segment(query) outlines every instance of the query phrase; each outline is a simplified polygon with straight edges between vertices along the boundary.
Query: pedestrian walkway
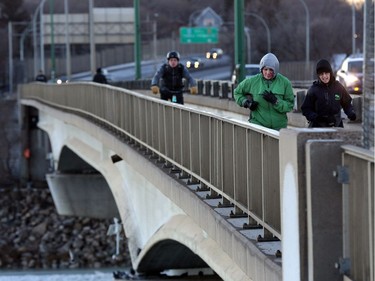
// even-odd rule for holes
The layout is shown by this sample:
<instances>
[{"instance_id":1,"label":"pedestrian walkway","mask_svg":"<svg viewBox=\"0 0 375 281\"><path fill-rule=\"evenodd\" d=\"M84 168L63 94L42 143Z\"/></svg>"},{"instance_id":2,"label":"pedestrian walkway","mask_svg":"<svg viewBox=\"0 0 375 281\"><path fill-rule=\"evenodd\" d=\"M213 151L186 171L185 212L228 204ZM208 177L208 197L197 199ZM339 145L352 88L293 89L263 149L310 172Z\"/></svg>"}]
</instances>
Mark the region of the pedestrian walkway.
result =
<instances>
[{"instance_id":1,"label":"pedestrian walkway","mask_svg":"<svg viewBox=\"0 0 375 281\"><path fill-rule=\"evenodd\" d=\"M229 119L233 119L238 120L242 122L248 122L249 116L249 110L241 107L236 104L233 100L227 99L222 99L213 97L198 95L193 95L185 94L184 97L185 102L185 106L198 109L218 115ZM299 112L289 112L288 115L288 128L308 128L308 123L305 117ZM357 121L351 121L346 118L345 114L343 114L343 118L344 128L346 129L358 131L363 131L362 123ZM159 95L154 95L148 90L134 90L137 92L150 96L157 98L160 98Z\"/></svg>"}]
</instances>

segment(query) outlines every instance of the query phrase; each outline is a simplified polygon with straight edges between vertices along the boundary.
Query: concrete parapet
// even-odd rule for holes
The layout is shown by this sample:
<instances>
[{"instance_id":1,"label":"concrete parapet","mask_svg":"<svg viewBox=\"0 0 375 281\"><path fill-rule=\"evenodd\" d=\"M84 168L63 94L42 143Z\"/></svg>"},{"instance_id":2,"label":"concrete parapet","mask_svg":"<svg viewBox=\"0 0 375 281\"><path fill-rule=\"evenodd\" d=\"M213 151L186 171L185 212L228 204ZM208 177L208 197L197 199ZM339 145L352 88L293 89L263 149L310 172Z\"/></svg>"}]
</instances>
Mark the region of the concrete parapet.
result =
<instances>
[{"instance_id":1,"label":"concrete parapet","mask_svg":"<svg viewBox=\"0 0 375 281\"><path fill-rule=\"evenodd\" d=\"M340 154L339 149L342 144L347 143L357 145L361 144L361 132L340 128L318 128L314 129L281 129L280 134L279 151L280 157L281 208L282 220L282 236L289 239L282 239L283 247L283 280L309 280L308 276L321 277L310 280L339 280L330 278L338 274L331 268L323 273L320 267L324 261L331 264L334 257L340 254L335 240L337 236L331 236L338 231L331 227L340 225L339 210L329 210L333 206L340 205L341 198L338 189L338 185L333 176L333 172L340 163ZM329 248L336 252L331 255L321 251ZM289 268L292 264L300 271L295 271ZM315 231L322 231L324 227L324 231L314 237ZM324 279L321 274L329 274ZM326 269L331 265L324 265Z\"/></svg>"},{"instance_id":2,"label":"concrete parapet","mask_svg":"<svg viewBox=\"0 0 375 281\"><path fill-rule=\"evenodd\" d=\"M362 122L363 108L362 109L363 99L360 97L356 97L354 98L353 99L353 108L355 112L357 117L356 122Z\"/></svg>"},{"instance_id":3,"label":"concrete parapet","mask_svg":"<svg viewBox=\"0 0 375 281\"><path fill-rule=\"evenodd\" d=\"M220 84L221 91L219 93L219 97L222 99L228 99L229 97L230 90L229 83L225 81L221 81Z\"/></svg>"},{"instance_id":4,"label":"concrete parapet","mask_svg":"<svg viewBox=\"0 0 375 281\"><path fill-rule=\"evenodd\" d=\"M304 99L306 95L306 91L304 90L300 90L296 92L296 105L295 112L299 112L300 114L301 110L301 107L303 103Z\"/></svg>"},{"instance_id":5,"label":"concrete parapet","mask_svg":"<svg viewBox=\"0 0 375 281\"><path fill-rule=\"evenodd\" d=\"M207 81L209 80L205 81L204 82L204 88L203 95L207 96L211 96L211 81Z\"/></svg>"},{"instance_id":6,"label":"concrete parapet","mask_svg":"<svg viewBox=\"0 0 375 281\"><path fill-rule=\"evenodd\" d=\"M219 97L220 95L219 91L221 90L219 81L212 81L212 85L211 96L214 97Z\"/></svg>"},{"instance_id":7,"label":"concrete parapet","mask_svg":"<svg viewBox=\"0 0 375 281\"><path fill-rule=\"evenodd\" d=\"M197 82L198 94L202 94L204 89L204 81L202 80L197 80Z\"/></svg>"}]
</instances>

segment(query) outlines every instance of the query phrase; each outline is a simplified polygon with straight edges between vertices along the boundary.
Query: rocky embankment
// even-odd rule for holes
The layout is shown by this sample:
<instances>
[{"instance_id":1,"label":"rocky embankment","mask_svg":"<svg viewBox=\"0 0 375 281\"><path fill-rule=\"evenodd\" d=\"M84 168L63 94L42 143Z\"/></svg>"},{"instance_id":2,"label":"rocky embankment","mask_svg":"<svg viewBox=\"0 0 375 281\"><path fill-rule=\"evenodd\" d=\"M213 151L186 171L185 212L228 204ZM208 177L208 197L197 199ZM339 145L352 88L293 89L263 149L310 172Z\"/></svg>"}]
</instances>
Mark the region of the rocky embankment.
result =
<instances>
[{"instance_id":1,"label":"rocky embankment","mask_svg":"<svg viewBox=\"0 0 375 281\"><path fill-rule=\"evenodd\" d=\"M108 226L114 222L110 220L103 220L62 216L57 214L48 187L36 188L0 187L0 268L5 269L52 269L126 267L130 265L125 239L121 242L120 255L115 259L111 258L116 249L115 236L107 236Z\"/></svg>"}]
</instances>

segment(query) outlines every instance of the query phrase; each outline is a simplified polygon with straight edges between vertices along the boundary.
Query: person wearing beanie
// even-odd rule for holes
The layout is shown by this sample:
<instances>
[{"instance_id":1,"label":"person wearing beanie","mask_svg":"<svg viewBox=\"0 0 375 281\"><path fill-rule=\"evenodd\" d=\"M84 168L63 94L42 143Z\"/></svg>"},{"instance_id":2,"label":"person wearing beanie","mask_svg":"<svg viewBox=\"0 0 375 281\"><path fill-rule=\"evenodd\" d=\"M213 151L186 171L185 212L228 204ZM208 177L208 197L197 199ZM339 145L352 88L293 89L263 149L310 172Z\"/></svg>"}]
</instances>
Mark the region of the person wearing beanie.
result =
<instances>
[{"instance_id":1,"label":"person wearing beanie","mask_svg":"<svg viewBox=\"0 0 375 281\"><path fill-rule=\"evenodd\" d=\"M317 62L316 67L317 80L313 82L312 86L308 90L302 105L301 107L302 113L305 116L309 123L309 128L318 127L343 127L343 122L341 116L341 109L343 109L348 118L352 121L356 121L356 115L353 109L352 101L351 97L343 85L335 79L330 63L326 59L322 59Z\"/></svg>"},{"instance_id":2,"label":"person wearing beanie","mask_svg":"<svg viewBox=\"0 0 375 281\"><path fill-rule=\"evenodd\" d=\"M97 68L96 73L93 78L93 82L104 84L108 84L106 77L103 72L102 68Z\"/></svg>"},{"instance_id":3,"label":"person wearing beanie","mask_svg":"<svg viewBox=\"0 0 375 281\"><path fill-rule=\"evenodd\" d=\"M260 61L260 73L254 76L245 79L241 82L239 84L234 91L234 97L237 104L242 107L250 109L249 122L255 124L276 130L279 130L287 127L288 122L287 113L293 109L294 103L294 95L291 83L288 78L279 73L279 62L276 56L272 53L265 54Z\"/></svg>"}]
</instances>

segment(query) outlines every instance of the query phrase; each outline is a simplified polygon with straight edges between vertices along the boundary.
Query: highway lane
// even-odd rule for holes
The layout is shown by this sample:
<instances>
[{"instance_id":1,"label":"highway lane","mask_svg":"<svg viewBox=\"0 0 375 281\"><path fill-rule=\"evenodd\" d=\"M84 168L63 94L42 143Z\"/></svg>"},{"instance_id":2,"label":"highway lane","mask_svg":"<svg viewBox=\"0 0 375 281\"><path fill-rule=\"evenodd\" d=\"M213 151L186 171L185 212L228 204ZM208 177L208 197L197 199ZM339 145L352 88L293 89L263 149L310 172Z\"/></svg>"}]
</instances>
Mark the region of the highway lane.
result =
<instances>
[{"instance_id":1,"label":"highway lane","mask_svg":"<svg viewBox=\"0 0 375 281\"><path fill-rule=\"evenodd\" d=\"M214 80L229 80L233 69L231 60L229 56L224 55L223 57L215 60L209 60L202 56L199 56L203 62L203 66L198 69L191 69L189 70L192 76L197 79ZM108 72L106 76L108 80L114 82L135 80L135 62L123 64L105 67L104 69ZM148 79L152 78L156 71L164 62L163 58L159 61L145 61L141 63L141 73L142 79ZM93 74L88 71L80 73L72 75L70 81L92 81ZM185 65L186 61L188 57L181 59L181 63ZM66 76L59 77L63 81L67 81Z\"/></svg>"}]
</instances>

